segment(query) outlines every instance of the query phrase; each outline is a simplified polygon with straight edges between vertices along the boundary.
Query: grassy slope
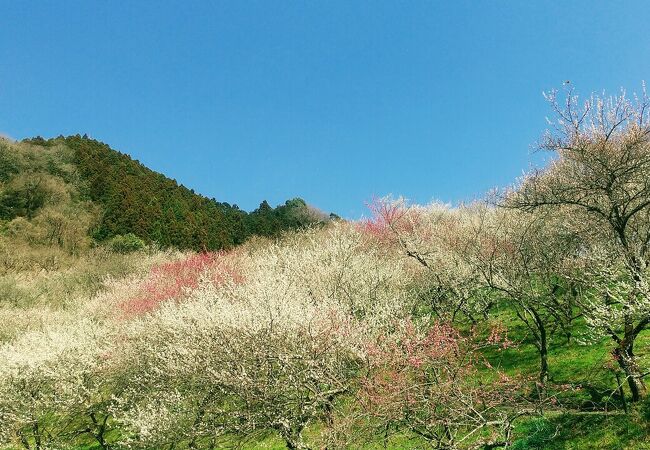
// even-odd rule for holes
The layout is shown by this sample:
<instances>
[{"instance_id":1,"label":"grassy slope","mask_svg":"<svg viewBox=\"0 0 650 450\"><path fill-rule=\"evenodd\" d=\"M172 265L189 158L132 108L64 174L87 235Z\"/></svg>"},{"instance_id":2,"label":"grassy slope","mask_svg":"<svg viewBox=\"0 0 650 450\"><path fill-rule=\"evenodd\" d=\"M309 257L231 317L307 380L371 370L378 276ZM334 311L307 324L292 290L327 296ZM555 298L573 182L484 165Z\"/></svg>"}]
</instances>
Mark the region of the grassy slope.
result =
<instances>
[{"instance_id":1,"label":"grassy slope","mask_svg":"<svg viewBox=\"0 0 650 450\"><path fill-rule=\"evenodd\" d=\"M521 420L514 431L517 438L514 449L650 449L650 401L646 400L643 405L634 406L627 416L620 407L620 399L613 393L617 385L616 379L610 367L612 343L610 339L604 338L591 345L581 345L575 341L569 344L560 340L552 343L549 353L550 380L557 385L568 384L579 385L579 389L558 396L558 400L573 412L560 412L548 411L543 418ZM519 347L487 355L491 362L510 374L535 374L538 367L538 358L536 348L524 339L525 334L518 323L509 318L511 339L523 341ZM639 336L636 348L642 363L646 367L650 359L650 331ZM608 399L610 403L609 409L620 408L608 413L589 409L602 408ZM578 333L586 331L584 325L578 324L577 329Z\"/></svg>"},{"instance_id":2,"label":"grassy slope","mask_svg":"<svg viewBox=\"0 0 650 450\"><path fill-rule=\"evenodd\" d=\"M550 357L551 379L554 384L580 384L582 388L560 397L560 401L572 406L573 412L546 411L544 417L522 419L516 424L514 449L584 450L593 449L650 449L650 400L632 408L627 415L620 409L607 412L586 410L604 401L600 394L610 395L617 385L613 372L605 367L610 358L611 343L606 338L595 344L587 346L576 343L557 342L551 346ZM511 375L536 373L538 361L536 348L526 341L522 328L506 310L502 315L510 325L510 339L521 343L515 348L485 354L492 363ZM386 446L381 438L377 436L375 443L361 447L367 449L425 449L427 445L419 439L397 434L389 439ZM246 450L280 450L286 448L280 438L271 437L245 446ZM650 332L646 331L639 339L637 347L643 361L650 361ZM316 441L321 425L316 424L306 433ZM583 326L578 325L578 331L585 331Z\"/></svg>"}]
</instances>

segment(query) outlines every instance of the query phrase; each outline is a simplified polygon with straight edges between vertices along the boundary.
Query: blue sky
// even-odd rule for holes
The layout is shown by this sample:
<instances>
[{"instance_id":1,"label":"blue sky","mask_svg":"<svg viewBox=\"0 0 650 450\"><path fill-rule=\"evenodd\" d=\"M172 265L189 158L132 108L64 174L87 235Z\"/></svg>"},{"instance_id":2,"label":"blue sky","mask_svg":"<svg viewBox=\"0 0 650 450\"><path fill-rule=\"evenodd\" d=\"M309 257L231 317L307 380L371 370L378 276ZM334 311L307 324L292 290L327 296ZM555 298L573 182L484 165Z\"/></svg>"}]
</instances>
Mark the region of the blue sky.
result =
<instances>
[{"instance_id":1,"label":"blue sky","mask_svg":"<svg viewBox=\"0 0 650 450\"><path fill-rule=\"evenodd\" d=\"M265 198L273 205L298 195L321 209L354 218L362 215L366 200L393 192L423 204L437 198L451 203L475 198L494 187L506 185L532 164L531 146L544 130L549 110L540 93L570 80L579 92L639 90L642 80L650 81L649 9L646 2L422 1L333 1L127 2L105 1L23 2L0 0L0 132L15 138L86 133L210 197L252 210Z\"/></svg>"}]
</instances>

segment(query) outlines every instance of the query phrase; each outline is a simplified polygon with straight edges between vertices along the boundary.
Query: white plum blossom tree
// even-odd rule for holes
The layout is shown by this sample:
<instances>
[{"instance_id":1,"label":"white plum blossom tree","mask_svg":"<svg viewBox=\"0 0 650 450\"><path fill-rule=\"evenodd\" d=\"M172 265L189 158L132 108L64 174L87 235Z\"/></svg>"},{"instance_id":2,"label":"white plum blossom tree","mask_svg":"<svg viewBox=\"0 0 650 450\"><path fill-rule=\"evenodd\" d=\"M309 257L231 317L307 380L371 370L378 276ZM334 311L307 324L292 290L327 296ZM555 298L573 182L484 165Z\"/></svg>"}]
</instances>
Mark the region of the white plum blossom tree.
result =
<instances>
[{"instance_id":1,"label":"white plum blossom tree","mask_svg":"<svg viewBox=\"0 0 650 450\"><path fill-rule=\"evenodd\" d=\"M648 285L650 254L650 131L649 104L644 85L643 96L629 99L624 92L615 97L593 96L582 103L570 89L565 101L559 100L556 91L546 94L556 116L549 121L552 127L543 138L541 147L556 156L546 168L529 173L515 188L504 195L504 205L526 211L546 211L560 215L573 225L582 239L585 266L582 272L594 289L584 305L586 317L596 332L610 336L615 342L614 355L626 375L633 400L638 402L645 388L634 352L635 339L650 323L650 300Z\"/></svg>"}]
</instances>

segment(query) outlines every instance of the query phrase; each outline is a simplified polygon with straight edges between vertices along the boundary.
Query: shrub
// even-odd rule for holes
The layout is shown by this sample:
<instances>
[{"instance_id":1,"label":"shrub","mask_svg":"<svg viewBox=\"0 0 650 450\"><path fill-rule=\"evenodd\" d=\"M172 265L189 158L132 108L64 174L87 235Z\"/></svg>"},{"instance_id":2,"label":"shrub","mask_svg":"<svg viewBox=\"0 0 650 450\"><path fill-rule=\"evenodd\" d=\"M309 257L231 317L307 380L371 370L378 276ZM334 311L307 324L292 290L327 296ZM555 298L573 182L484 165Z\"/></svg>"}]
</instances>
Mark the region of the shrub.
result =
<instances>
[{"instance_id":1,"label":"shrub","mask_svg":"<svg viewBox=\"0 0 650 450\"><path fill-rule=\"evenodd\" d=\"M134 234L133 233L129 233L124 235L118 235L114 237L108 242L108 246L115 252L124 254L134 252L143 249L145 246L145 242Z\"/></svg>"}]
</instances>

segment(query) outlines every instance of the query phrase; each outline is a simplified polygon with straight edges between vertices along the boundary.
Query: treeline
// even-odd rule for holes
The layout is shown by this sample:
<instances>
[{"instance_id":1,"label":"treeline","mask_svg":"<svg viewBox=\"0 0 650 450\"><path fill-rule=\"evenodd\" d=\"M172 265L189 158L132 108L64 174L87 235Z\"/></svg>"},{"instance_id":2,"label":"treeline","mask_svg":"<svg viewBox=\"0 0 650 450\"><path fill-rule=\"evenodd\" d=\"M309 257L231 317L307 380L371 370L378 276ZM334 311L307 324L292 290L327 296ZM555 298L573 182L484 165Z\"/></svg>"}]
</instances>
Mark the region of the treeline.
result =
<instances>
[{"instance_id":1,"label":"treeline","mask_svg":"<svg viewBox=\"0 0 650 450\"><path fill-rule=\"evenodd\" d=\"M171 246L199 251L229 248L242 243L251 236L256 235L271 237L279 235L282 231L328 220L329 217L308 206L303 199L295 198L273 209L265 200L258 209L250 213L241 210L237 206L207 198L163 175L149 169L126 154L111 149L108 145L85 136L76 135L51 139L36 138L23 140L24 143L47 148L67 148L72 152L71 161L79 175L79 190L86 198L99 206L101 211L96 225L91 231L92 237L100 242L116 236L132 233L148 242L155 242L164 247ZM3 218L9 219L17 215L31 215L38 205L29 208L21 207L19 203L32 201L18 194L15 199L13 212L5 212ZM51 169L56 172L56 165L51 165Z\"/></svg>"}]
</instances>

